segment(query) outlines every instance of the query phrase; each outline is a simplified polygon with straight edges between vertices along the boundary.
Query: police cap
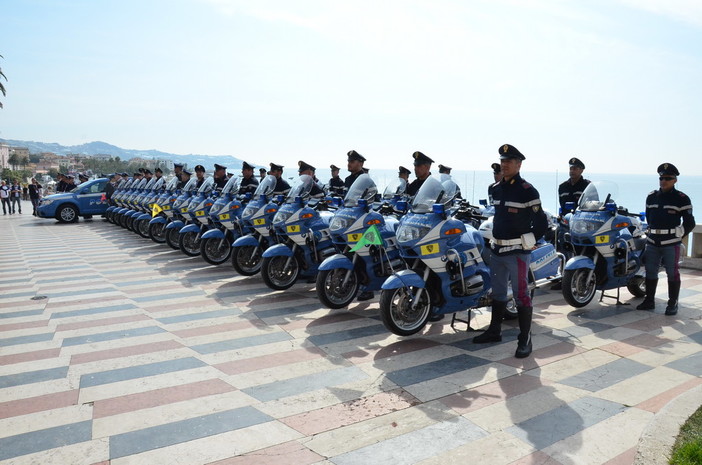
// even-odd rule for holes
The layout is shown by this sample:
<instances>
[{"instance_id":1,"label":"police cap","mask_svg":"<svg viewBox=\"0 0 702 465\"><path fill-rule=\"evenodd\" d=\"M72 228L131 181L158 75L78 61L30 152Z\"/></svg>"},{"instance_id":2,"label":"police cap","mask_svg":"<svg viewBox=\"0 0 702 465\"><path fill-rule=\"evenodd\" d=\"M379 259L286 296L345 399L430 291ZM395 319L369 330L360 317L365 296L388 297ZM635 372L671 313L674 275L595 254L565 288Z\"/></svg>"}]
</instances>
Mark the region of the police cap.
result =
<instances>
[{"instance_id":1,"label":"police cap","mask_svg":"<svg viewBox=\"0 0 702 465\"><path fill-rule=\"evenodd\" d=\"M242 166L242 170L253 170L254 168L254 166L249 164L245 161L243 161Z\"/></svg>"},{"instance_id":2,"label":"police cap","mask_svg":"<svg viewBox=\"0 0 702 465\"><path fill-rule=\"evenodd\" d=\"M150 174L148 175L154 174L148 169L144 169L144 173L143 171L144 174Z\"/></svg>"},{"instance_id":3,"label":"police cap","mask_svg":"<svg viewBox=\"0 0 702 465\"><path fill-rule=\"evenodd\" d=\"M499 174L501 171L501 165L498 163L492 163L491 166L492 169L494 174Z\"/></svg>"},{"instance_id":4,"label":"police cap","mask_svg":"<svg viewBox=\"0 0 702 465\"><path fill-rule=\"evenodd\" d=\"M267 170L264 168L260 168L259 171L261 173L266 173Z\"/></svg>"},{"instance_id":5,"label":"police cap","mask_svg":"<svg viewBox=\"0 0 702 465\"><path fill-rule=\"evenodd\" d=\"M399 174L404 174L408 175L412 172L410 170L403 166L399 166Z\"/></svg>"},{"instance_id":6,"label":"police cap","mask_svg":"<svg viewBox=\"0 0 702 465\"><path fill-rule=\"evenodd\" d=\"M139 168L138 170L140 173L144 173L145 171L146 170L142 167L143 168Z\"/></svg>"},{"instance_id":7,"label":"police cap","mask_svg":"<svg viewBox=\"0 0 702 465\"><path fill-rule=\"evenodd\" d=\"M360 154L354 150L352 150L347 153L348 159L347 161L361 161L362 163L366 161L365 157L364 157Z\"/></svg>"},{"instance_id":8,"label":"police cap","mask_svg":"<svg viewBox=\"0 0 702 465\"><path fill-rule=\"evenodd\" d=\"M69 174L70 175L65 176L69 179L74 179L74 176Z\"/></svg>"},{"instance_id":9,"label":"police cap","mask_svg":"<svg viewBox=\"0 0 702 465\"><path fill-rule=\"evenodd\" d=\"M127 172L123 172L119 174L121 175L120 176L124 177L128 177L129 176Z\"/></svg>"},{"instance_id":10,"label":"police cap","mask_svg":"<svg viewBox=\"0 0 702 465\"><path fill-rule=\"evenodd\" d=\"M221 170L225 170L228 168L225 166L223 166L215 163L214 166L215 171Z\"/></svg>"},{"instance_id":11,"label":"police cap","mask_svg":"<svg viewBox=\"0 0 702 465\"><path fill-rule=\"evenodd\" d=\"M340 171L340 168L333 164L331 165L330 166L331 171Z\"/></svg>"},{"instance_id":12,"label":"police cap","mask_svg":"<svg viewBox=\"0 0 702 465\"><path fill-rule=\"evenodd\" d=\"M139 177L142 176L142 173L140 172L136 172L132 175L135 177Z\"/></svg>"},{"instance_id":13,"label":"police cap","mask_svg":"<svg viewBox=\"0 0 702 465\"><path fill-rule=\"evenodd\" d=\"M196 165L194 169L197 173L197 171L204 172L206 171L203 165Z\"/></svg>"},{"instance_id":14,"label":"police cap","mask_svg":"<svg viewBox=\"0 0 702 465\"><path fill-rule=\"evenodd\" d=\"M316 171L315 167L301 160L297 162L299 167L298 172L299 172L308 171L306 170Z\"/></svg>"},{"instance_id":15,"label":"police cap","mask_svg":"<svg viewBox=\"0 0 702 465\"><path fill-rule=\"evenodd\" d=\"M160 167L156 167L154 171L154 173L163 173L162 169Z\"/></svg>"},{"instance_id":16,"label":"police cap","mask_svg":"<svg viewBox=\"0 0 702 465\"><path fill-rule=\"evenodd\" d=\"M500 159L510 159L525 160L525 156L515 147L509 144L503 144L498 150L499 156L500 154Z\"/></svg>"},{"instance_id":17,"label":"police cap","mask_svg":"<svg viewBox=\"0 0 702 465\"><path fill-rule=\"evenodd\" d=\"M88 178L89 177L82 173L79 173L79 179L83 179L87 180Z\"/></svg>"},{"instance_id":18,"label":"police cap","mask_svg":"<svg viewBox=\"0 0 702 465\"><path fill-rule=\"evenodd\" d=\"M577 158L576 157L572 157L569 161L569 166L574 166L584 170L585 168L585 166L583 162Z\"/></svg>"},{"instance_id":19,"label":"police cap","mask_svg":"<svg viewBox=\"0 0 702 465\"><path fill-rule=\"evenodd\" d=\"M415 166L422 165L430 164L434 162L433 160L421 152L417 151L413 153L414 163Z\"/></svg>"},{"instance_id":20,"label":"police cap","mask_svg":"<svg viewBox=\"0 0 702 465\"><path fill-rule=\"evenodd\" d=\"M282 165L278 165L274 163L270 163L270 171L283 171L284 166Z\"/></svg>"},{"instance_id":21,"label":"police cap","mask_svg":"<svg viewBox=\"0 0 702 465\"><path fill-rule=\"evenodd\" d=\"M183 169L182 174L184 174L189 176L193 173L192 172L186 169Z\"/></svg>"},{"instance_id":22,"label":"police cap","mask_svg":"<svg viewBox=\"0 0 702 465\"><path fill-rule=\"evenodd\" d=\"M116 174L112 173L113 174L108 174L107 177L109 179L114 179L116 176Z\"/></svg>"},{"instance_id":23,"label":"police cap","mask_svg":"<svg viewBox=\"0 0 702 465\"><path fill-rule=\"evenodd\" d=\"M659 176L667 175L668 176L676 176L676 178L680 174L678 170L673 164L669 163L662 163L657 169Z\"/></svg>"},{"instance_id":24,"label":"police cap","mask_svg":"<svg viewBox=\"0 0 702 465\"><path fill-rule=\"evenodd\" d=\"M183 168L184 166L184 164L182 163L173 163L174 168Z\"/></svg>"},{"instance_id":25,"label":"police cap","mask_svg":"<svg viewBox=\"0 0 702 465\"><path fill-rule=\"evenodd\" d=\"M450 173L452 169L451 167L445 166L441 164L438 165L439 169L439 173L441 174L442 173L450 174Z\"/></svg>"}]
</instances>

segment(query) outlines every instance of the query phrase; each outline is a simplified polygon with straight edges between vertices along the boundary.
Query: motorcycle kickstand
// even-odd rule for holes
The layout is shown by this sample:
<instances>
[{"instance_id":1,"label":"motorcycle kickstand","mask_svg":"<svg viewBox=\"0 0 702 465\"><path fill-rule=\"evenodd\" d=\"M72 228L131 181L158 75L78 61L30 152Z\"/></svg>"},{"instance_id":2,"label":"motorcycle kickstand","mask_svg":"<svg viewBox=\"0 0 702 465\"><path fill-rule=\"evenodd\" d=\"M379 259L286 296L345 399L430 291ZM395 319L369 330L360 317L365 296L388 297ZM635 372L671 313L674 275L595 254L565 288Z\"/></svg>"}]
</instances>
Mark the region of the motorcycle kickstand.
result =
<instances>
[{"instance_id":1,"label":"motorcycle kickstand","mask_svg":"<svg viewBox=\"0 0 702 465\"><path fill-rule=\"evenodd\" d=\"M466 332L475 331L479 331L471 326L472 309L468 309L467 312L468 312L468 316L467 320L463 319L457 317L457 313L453 313L452 317L451 326L452 329L456 329L454 325L456 322L465 323L467 324Z\"/></svg>"},{"instance_id":2,"label":"motorcycle kickstand","mask_svg":"<svg viewBox=\"0 0 702 465\"><path fill-rule=\"evenodd\" d=\"M600 296L599 302L603 302L602 301L604 297L616 299L615 305L630 305L630 303L624 303L620 301L620 289L621 288L617 287L617 293L616 297L611 295L606 295L604 290L601 291L601 298Z\"/></svg>"}]
</instances>

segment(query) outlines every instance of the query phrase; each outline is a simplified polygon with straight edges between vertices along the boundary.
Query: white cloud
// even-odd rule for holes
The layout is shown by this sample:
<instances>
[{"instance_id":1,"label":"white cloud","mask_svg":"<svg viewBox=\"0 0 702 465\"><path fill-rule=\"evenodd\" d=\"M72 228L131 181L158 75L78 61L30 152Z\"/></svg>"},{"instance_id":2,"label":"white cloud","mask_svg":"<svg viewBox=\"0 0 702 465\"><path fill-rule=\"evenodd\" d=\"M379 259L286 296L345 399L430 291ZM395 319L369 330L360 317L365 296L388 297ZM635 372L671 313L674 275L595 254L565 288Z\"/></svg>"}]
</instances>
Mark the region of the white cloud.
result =
<instances>
[{"instance_id":1,"label":"white cloud","mask_svg":"<svg viewBox=\"0 0 702 465\"><path fill-rule=\"evenodd\" d=\"M623 3L632 8L645 10L657 14L670 17L677 20L693 24L697 26L702 26L702 3L698 0L619 0Z\"/></svg>"}]
</instances>

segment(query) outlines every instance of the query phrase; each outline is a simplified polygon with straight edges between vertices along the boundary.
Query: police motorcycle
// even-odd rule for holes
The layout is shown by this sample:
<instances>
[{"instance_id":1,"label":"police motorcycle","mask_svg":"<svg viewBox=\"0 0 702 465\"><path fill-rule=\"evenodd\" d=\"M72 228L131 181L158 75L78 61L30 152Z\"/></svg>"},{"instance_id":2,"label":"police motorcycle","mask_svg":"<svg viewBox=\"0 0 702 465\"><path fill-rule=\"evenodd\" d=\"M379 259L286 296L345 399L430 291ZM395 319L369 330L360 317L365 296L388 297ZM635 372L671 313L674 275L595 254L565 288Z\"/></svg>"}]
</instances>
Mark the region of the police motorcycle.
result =
<instances>
[{"instance_id":1,"label":"police motorcycle","mask_svg":"<svg viewBox=\"0 0 702 465\"><path fill-rule=\"evenodd\" d=\"M123 178L116 187L111 199L112 205L105 211L105 216L109 222L115 224L115 211L122 207L120 201L121 198L124 194L127 187L131 184L133 180L129 179Z\"/></svg>"},{"instance_id":2,"label":"police motorcycle","mask_svg":"<svg viewBox=\"0 0 702 465\"><path fill-rule=\"evenodd\" d=\"M271 197L278 179L272 175L268 175L260 183L253 194L252 199L248 202L241 215L241 223L249 232L233 242L231 255L233 268L242 276L253 276L261 270L263 252L271 245L278 242L272 220L280 207Z\"/></svg>"},{"instance_id":3,"label":"police motorcycle","mask_svg":"<svg viewBox=\"0 0 702 465\"><path fill-rule=\"evenodd\" d=\"M151 210L147 223L147 236L157 243L163 243L166 241L165 232L165 227L169 220L173 215L173 205L181 191L177 187L180 180L175 176L170 179L161 193L153 199Z\"/></svg>"},{"instance_id":4,"label":"police motorcycle","mask_svg":"<svg viewBox=\"0 0 702 465\"><path fill-rule=\"evenodd\" d=\"M400 255L395 235L399 220L396 214L398 203L403 200L407 184L405 180L400 178L386 187L380 204L374 205L377 187L368 174L362 174L354 182L346 194L341 205L330 221L329 228L332 240L340 252L324 260L319 267L316 282L317 295L321 303L328 308L335 309L347 307L354 299L359 291L364 292L378 291L387 278L395 272L407 267ZM376 233L377 237L369 236Z\"/></svg>"},{"instance_id":5,"label":"police motorcycle","mask_svg":"<svg viewBox=\"0 0 702 465\"><path fill-rule=\"evenodd\" d=\"M329 231L329 224L333 214L324 210L328 204L324 200L308 199L315 179L308 175L301 175L294 183L286 198L273 219L273 225L281 243L272 246L264 251L261 272L265 285L275 290L285 290L295 284L299 277L314 278L322 261L336 252Z\"/></svg>"},{"instance_id":6,"label":"police motorcycle","mask_svg":"<svg viewBox=\"0 0 702 465\"><path fill-rule=\"evenodd\" d=\"M203 182L196 194L191 200L188 206L188 211L183 215L190 220L179 232L178 242L180 250L185 254L189 256L195 256L200 255L201 239L202 235L210 228L208 214L218 195L215 189L215 182L213 177L207 177Z\"/></svg>"},{"instance_id":7,"label":"police motorcycle","mask_svg":"<svg viewBox=\"0 0 702 465\"><path fill-rule=\"evenodd\" d=\"M108 219L114 224L121 226L121 213L124 212L127 205L126 200L133 190L133 189L139 182L139 180L133 178L129 178L120 183L119 190L115 192L112 198L115 205L113 209L109 211Z\"/></svg>"},{"instance_id":8,"label":"police motorcycle","mask_svg":"<svg viewBox=\"0 0 702 465\"><path fill-rule=\"evenodd\" d=\"M241 220L243 203L238 194L241 178L237 177L231 177L219 193L214 203L209 210L209 219L210 229L203 234L200 241L200 253L207 262L214 265L219 265L229 260L232 248L232 242L249 230L243 227Z\"/></svg>"},{"instance_id":9,"label":"police motorcycle","mask_svg":"<svg viewBox=\"0 0 702 465\"><path fill-rule=\"evenodd\" d=\"M134 180L134 182L127 191L122 199L124 207L116 212L117 224L124 228L129 228L129 220L134 211L135 206L134 202L136 198L148 182L149 181L145 178Z\"/></svg>"},{"instance_id":10,"label":"police motorcycle","mask_svg":"<svg viewBox=\"0 0 702 465\"><path fill-rule=\"evenodd\" d=\"M185 224L190 218L185 216L189 209L189 205L191 201L197 193L197 179L194 175L183 187L180 193L172 205L171 209L165 212L167 216L170 214L169 221L165 226L165 239L167 244L172 248L176 250L180 250L179 241L180 230L185 226Z\"/></svg>"},{"instance_id":11,"label":"police motorcycle","mask_svg":"<svg viewBox=\"0 0 702 465\"><path fill-rule=\"evenodd\" d=\"M153 177L151 181L147 186L146 191L142 196L140 202L140 206L141 214L134 216L132 228L134 232L145 238L150 238L149 231L150 221L153 216L153 211L154 205L164 192L165 184L165 180L163 177L159 178ZM178 179L174 178L176 183ZM171 184L173 184L173 180L171 180Z\"/></svg>"},{"instance_id":12,"label":"police motorcycle","mask_svg":"<svg viewBox=\"0 0 702 465\"><path fill-rule=\"evenodd\" d=\"M126 217L127 229L128 229L134 232L138 232L136 228L137 224L136 222L138 218L145 214L148 210L146 204L153 195L154 194L153 189L157 181L155 177L148 179L144 178L146 182L141 189L137 192L132 201L132 211L125 213Z\"/></svg>"},{"instance_id":13,"label":"police motorcycle","mask_svg":"<svg viewBox=\"0 0 702 465\"><path fill-rule=\"evenodd\" d=\"M625 286L636 297L643 297L645 293L644 269L642 265L642 257L646 243L646 238L640 215L631 213L616 204L618 189L616 184L608 181L590 182L583 193L570 222L570 231L566 238L572 244L574 256L567 261L564 269L562 291L566 302L576 308L584 307L591 302L597 290L602 290L600 301L605 297L614 297L603 294L605 290L617 289L616 302L620 305L619 296L620 287Z\"/></svg>"},{"instance_id":14,"label":"police motorcycle","mask_svg":"<svg viewBox=\"0 0 702 465\"><path fill-rule=\"evenodd\" d=\"M396 237L401 256L411 267L395 273L383 283L380 300L381 319L386 328L395 334L405 336L417 333L424 328L429 318L486 305L485 297L491 286L490 272L482 257L485 246L482 236L469 222L450 216L448 210L452 208L458 185L452 180L442 182L435 177L428 177L413 199L409 212L400 219Z\"/></svg>"}]
</instances>

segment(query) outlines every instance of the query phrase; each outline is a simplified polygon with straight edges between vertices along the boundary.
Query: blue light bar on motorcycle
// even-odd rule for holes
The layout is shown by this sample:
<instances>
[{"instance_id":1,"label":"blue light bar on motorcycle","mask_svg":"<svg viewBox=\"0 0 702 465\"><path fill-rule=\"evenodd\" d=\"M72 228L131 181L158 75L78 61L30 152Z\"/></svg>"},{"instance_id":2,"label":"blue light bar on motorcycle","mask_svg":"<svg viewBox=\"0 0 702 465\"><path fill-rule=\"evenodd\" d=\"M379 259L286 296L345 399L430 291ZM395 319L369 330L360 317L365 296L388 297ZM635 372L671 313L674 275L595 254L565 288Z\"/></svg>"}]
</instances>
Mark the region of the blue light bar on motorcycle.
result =
<instances>
[{"instance_id":1,"label":"blue light bar on motorcycle","mask_svg":"<svg viewBox=\"0 0 702 465\"><path fill-rule=\"evenodd\" d=\"M442 204L433 204L432 209L432 211L433 213L443 215L445 212L444 205Z\"/></svg>"},{"instance_id":2,"label":"blue light bar on motorcycle","mask_svg":"<svg viewBox=\"0 0 702 465\"><path fill-rule=\"evenodd\" d=\"M605 204L605 211L612 213L616 213L617 209L617 208L616 204L612 202L609 202Z\"/></svg>"},{"instance_id":3,"label":"blue light bar on motorcycle","mask_svg":"<svg viewBox=\"0 0 702 465\"><path fill-rule=\"evenodd\" d=\"M401 211L406 211L407 207L407 202L405 201L398 201L395 206L396 210Z\"/></svg>"},{"instance_id":4,"label":"blue light bar on motorcycle","mask_svg":"<svg viewBox=\"0 0 702 465\"><path fill-rule=\"evenodd\" d=\"M367 207L367 200L365 199L359 199L358 202L358 206L363 208Z\"/></svg>"}]
</instances>

